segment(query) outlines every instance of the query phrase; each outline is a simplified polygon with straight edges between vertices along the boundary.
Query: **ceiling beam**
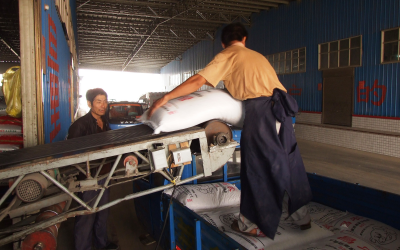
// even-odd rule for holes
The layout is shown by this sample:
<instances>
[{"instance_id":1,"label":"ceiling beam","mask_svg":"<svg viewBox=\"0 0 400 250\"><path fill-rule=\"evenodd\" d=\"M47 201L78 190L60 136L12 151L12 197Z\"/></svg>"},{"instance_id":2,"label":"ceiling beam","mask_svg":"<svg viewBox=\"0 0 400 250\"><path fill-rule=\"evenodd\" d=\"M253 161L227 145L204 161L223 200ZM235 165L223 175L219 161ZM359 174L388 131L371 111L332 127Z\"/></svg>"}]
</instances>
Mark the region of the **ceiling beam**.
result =
<instances>
[{"instance_id":1,"label":"ceiling beam","mask_svg":"<svg viewBox=\"0 0 400 250\"><path fill-rule=\"evenodd\" d=\"M161 24L173 19L174 18L182 14L183 13L187 12L187 11L196 7L207 0L203 0L199 2L195 1L189 1L193 3L192 4L187 6L181 6L185 9L183 11L173 16L169 19L167 19L161 22L154 22L154 24L150 26L148 32L149 36L145 39L144 39L137 44L132 52L128 57L122 67L122 70L126 70L125 69L148 40L154 33L156 30Z\"/></svg>"}]
</instances>

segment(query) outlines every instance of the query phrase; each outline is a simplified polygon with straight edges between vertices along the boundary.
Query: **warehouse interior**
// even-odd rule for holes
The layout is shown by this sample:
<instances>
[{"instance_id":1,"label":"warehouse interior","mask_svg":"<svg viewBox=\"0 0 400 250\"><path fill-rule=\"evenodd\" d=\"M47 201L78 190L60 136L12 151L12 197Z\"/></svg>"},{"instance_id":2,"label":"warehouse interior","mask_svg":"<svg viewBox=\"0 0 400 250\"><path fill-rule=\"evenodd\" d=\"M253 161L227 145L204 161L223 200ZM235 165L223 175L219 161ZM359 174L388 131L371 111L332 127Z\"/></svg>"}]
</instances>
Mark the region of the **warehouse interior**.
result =
<instances>
[{"instance_id":1,"label":"warehouse interior","mask_svg":"<svg viewBox=\"0 0 400 250\"><path fill-rule=\"evenodd\" d=\"M383 196L388 193L400 196L398 187L400 148L400 24L400 3L396 0L358 0L349 2L345 0L136 0L4 0L0 7L0 75L13 66L21 66L22 102L23 148L64 141L70 125L76 118L79 100L79 69L161 74L167 92L202 70L222 49L220 35L222 28L228 23L241 22L249 30L249 39L245 46L264 55L274 68L281 82L299 106L294 129L307 173L326 177L379 191ZM145 219L136 217L136 199L127 201L112 208L109 236L124 249L154 249L160 233L148 232ZM73 218L69 218L59 230L57 250L73 249ZM132 192L132 183L127 183L110 192L112 197L121 198ZM393 228L400 219L393 215ZM15 244L7 244L7 249L15 249Z\"/></svg>"}]
</instances>

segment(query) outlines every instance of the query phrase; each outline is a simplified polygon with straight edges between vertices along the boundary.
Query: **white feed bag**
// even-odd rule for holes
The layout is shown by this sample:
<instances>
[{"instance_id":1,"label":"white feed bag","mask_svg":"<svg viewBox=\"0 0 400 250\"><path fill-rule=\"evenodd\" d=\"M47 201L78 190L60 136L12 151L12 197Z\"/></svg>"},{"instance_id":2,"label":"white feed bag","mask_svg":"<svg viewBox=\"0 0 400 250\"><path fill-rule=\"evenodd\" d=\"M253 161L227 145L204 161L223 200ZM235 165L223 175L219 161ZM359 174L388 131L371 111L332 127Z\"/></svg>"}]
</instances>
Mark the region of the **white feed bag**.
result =
<instances>
[{"instance_id":1,"label":"white feed bag","mask_svg":"<svg viewBox=\"0 0 400 250\"><path fill-rule=\"evenodd\" d=\"M18 125L2 124L0 124L0 135L13 135L22 134L22 127Z\"/></svg>"},{"instance_id":2,"label":"white feed bag","mask_svg":"<svg viewBox=\"0 0 400 250\"><path fill-rule=\"evenodd\" d=\"M380 250L372 245L353 235L345 233L341 233L330 237L325 238L321 240L311 243L307 245L291 248L291 250ZM397 250L396 248L392 250Z\"/></svg>"},{"instance_id":3,"label":"white feed bag","mask_svg":"<svg viewBox=\"0 0 400 250\"><path fill-rule=\"evenodd\" d=\"M347 215L348 213L330 207L314 202L310 202L307 206L311 219L317 224L328 229L332 231L334 231L332 223L341 218Z\"/></svg>"},{"instance_id":4,"label":"white feed bag","mask_svg":"<svg viewBox=\"0 0 400 250\"><path fill-rule=\"evenodd\" d=\"M198 212L201 217L212 225L220 230L247 249L258 250L268 249L269 250L291 248L300 245L308 244L315 241L334 235L332 232L313 223L311 228L303 231L299 229L299 226L285 220L285 216L282 216L274 240L267 237L251 237L232 230L230 226L234 220L238 220L240 208L237 206L235 207L216 208L208 211Z\"/></svg>"},{"instance_id":5,"label":"white feed bag","mask_svg":"<svg viewBox=\"0 0 400 250\"><path fill-rule=\"evenodd\" d=\"M198 211L217 207L234 206L239 206L240 202L240 190L236 186L229 183L214 183L210 184L184 185L176 187L174 198L184 205L190 209L194 211ZM172 195L173 187L164 191L167 195Z\"/></svg>"},{"instance_id":6,"label":"white feed bag","mask_svg":"<svg viewBox=\"0 0 400 250\"><path fill-rule=\"evenodd\" d=\"M219 89L211 89L209 90L195 92L189 95L171 100L155 112L150 119L147 119L148 110L141 116L140 121L154 129L154 134L157 134L161 132L170 132L192 127L210 120L217 119L238 127L242 127L244 119L244 102L234 99L227 91Z\"/></svg>"},{"instance_id":7,"label":"white feed bag","mask_svg":"<svg viewBox=\"0 0 400 250\"><path fill-rule=\"evenodd\" d=\"M7 144L0 144L0 153L3 152L15 150L19 149L21 148L17 145Z\"/></svg>"},{"instance_id":8,"label":"white feed bag","mask_svg":"<svg viewBox=\"0 0 400 250\"><path fill-rule=\"evenodd\" d=\"M400 250L400 231L385 224L372 219L367 218L353 214L349 213L348 215L339 219L332 223L333 228L348 232L362 239L366 242L373 245L378 248L382 250Z\"/></svg>"}]
</instances>

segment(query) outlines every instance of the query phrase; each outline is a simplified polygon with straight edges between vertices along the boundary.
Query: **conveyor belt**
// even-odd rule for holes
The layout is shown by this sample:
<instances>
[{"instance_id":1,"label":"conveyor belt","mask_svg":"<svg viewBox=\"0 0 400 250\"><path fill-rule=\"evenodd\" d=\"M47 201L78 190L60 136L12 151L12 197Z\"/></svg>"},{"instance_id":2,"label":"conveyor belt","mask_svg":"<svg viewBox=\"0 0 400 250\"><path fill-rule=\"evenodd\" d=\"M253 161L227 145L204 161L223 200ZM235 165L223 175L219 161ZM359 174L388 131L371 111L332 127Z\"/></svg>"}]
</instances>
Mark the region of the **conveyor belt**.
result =
<instances>
[{"instance_id":1,"label":"conveyor belt","mask_svg":"<svg viewBox=\"0 0 400 250\"><path fill-rule=\"evenodd\" d=\"M200 129L199 127L194 127L178 131L166 133L161 133L157 135L153 135L153 129L152 129L145 125L139 125L130 127L91 135L53 143L17 150L0 153L0 170L4 169L8 166L32 161L49 157L58 158L67 155L71 155L84 152L96 150L102 147L111 145L114 146L133 143L147 140L148 139L155 139L171 135L189 132L193 132Z\"/></svg>"}]
</instances>

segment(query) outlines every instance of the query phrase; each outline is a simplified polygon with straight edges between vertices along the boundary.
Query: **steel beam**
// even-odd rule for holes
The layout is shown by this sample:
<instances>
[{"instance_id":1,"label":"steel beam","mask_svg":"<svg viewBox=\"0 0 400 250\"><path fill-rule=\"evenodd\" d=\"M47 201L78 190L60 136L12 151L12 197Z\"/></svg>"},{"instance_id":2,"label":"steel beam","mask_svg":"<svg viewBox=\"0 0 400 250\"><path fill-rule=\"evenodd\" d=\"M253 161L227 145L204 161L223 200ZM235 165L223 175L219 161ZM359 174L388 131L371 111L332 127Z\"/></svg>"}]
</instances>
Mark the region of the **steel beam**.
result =
<instances>
[{"instance_id":1,"label":"steel beam","mask_svg":"<svg viewBox=\"0 0 400 250\"><path fill-rule=\"evenodd\" d=\"M22 112L24 133L23 134L24 148L35 146L38 144L37 129L37 119L36 76L35 72L36 68L35 57L35 44L34 11L34 5L33 0L19 0L19 12L20 34L21 73L21 93L24 98L22 98Z\"/></svg>"}]
</instances>

